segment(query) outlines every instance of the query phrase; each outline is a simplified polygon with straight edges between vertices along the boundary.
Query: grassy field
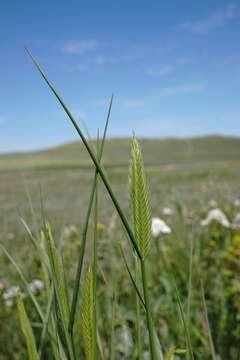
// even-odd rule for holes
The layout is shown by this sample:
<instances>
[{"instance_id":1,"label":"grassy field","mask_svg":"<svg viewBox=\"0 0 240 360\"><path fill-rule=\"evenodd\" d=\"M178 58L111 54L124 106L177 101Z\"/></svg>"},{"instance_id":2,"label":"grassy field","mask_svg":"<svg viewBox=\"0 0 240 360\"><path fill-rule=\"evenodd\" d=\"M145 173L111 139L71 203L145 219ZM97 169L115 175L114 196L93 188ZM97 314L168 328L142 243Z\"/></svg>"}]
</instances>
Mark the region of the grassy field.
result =
<instances>
[{"instance_id":1,"label":"grassy field","mask_svg":"<svg viewBox=\"0 0 240 360\"><path fill-rule=\"evenodd\" d=\"M172 348L186 349L185 333L181 321L173 278L174 276L178 288L187 322L196 359L212 359L231 360L240 359L239 345L240 341L240 229L224 228L215 221L207 227L201 227L201 220L207 217L211 200L216 201L216 206L223 210L231 223L240 210L236 200L240 199L240 139L227 137L211 136L181 140L171 139L140 140L150 187L152 216L163 218L173 231L169 234L163 234L153 241L149 262L149 289L155 327L165 355ZM81 244L81 232L86 213L94 172L88 156L81 143L75 142L39 152L10 154L0 156L0 199L1 209L0 228L0 241L21 267L29 283L34 279L42 279L42 269L37 255L32 247L20 218L24 218L34 234L39 234L42 228L41 198L43 202L44 213L51 226L55 239L61 248L70 286L73 282L79 248ZM100 183L99 200L98 257L100 271L98 277L98 326L104 359L138 359L136 347L136 334L135 293L119 252L118 243L122 244L131 268L134 268L126 235L104 188ZM124 211L130 219L128 185L128 172L130 152L130 139L113 139L106 142L103 161L109 180ZM1 296L0 303L0 360L27 359L26 348L20 328L15 302L7 307ZM3 252L0 252L0 291L2 295L9 286L21 286L20 277ZM26 296L26 304L38 341L40 332L38 326L39 320L30 301ZM145 319L142 313L141 319L143 359L149 358ZM199 281L203 282L208 313L207 319ZM114 357L110 357L110 337L113 326ZM45 306L45 295L43 290L38 296L40 303ZM43 359L52 359L47 344ZM166 207L173 211L173 215L163 215ZM115 300L115 308L112 315L113 289ZM80 358L84 359L82 352L80 333ZM93 238L93 229L90 227L89 238ZM175 358L189 358L184 353ZM87 250L90 258L91 250L90 244Z\"/></svg>"}]
</instances>

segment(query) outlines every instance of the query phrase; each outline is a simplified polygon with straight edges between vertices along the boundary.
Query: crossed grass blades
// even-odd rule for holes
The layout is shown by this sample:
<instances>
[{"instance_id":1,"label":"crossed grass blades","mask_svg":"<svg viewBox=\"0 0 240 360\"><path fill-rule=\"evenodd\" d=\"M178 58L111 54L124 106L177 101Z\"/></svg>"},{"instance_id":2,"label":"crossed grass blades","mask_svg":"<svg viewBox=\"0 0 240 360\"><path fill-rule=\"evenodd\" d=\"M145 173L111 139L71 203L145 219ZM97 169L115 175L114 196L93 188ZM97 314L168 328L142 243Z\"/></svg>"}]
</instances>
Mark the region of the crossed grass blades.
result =
<instances>
[{"instance_id":1,"label":"crossed grass blades","mask_svg":"<svg viewBox=\"0 0 240 360\"><path fill-rule=\"evenodd\" d=\"M34 237L26 223L23 222L28 232L31 241L38 252L46 285L46 297L47 305L45 313L35 296L31 293L31 298L41 321L41 333L39 345L36 340L24 306L24 301L19 292L17 300L21 327L26 340L29 360L43 359L45 345L50 347L51 358L67 360L73 360L78 359L82 352L87 360L94 360L98 358L104 358L101 341L97 327L97 302L96 295L98 266L96 257L97 249L98 193L98 178L100 177L108 192L130 241L131 245L130 251L136 264L135 279L128 266L127 267L133 287L136 291L137 331L137 359L143 359L141 343L141 317L142 313L138 307L141 306L146 316L149 339L149 352L152 360L164 360L161 346L154 325L147 283L147 275L146 260L151 248L151 215L149 193L140 147L134 135L132 142L131 158L129 179L133 227L133 231L114 193L103 168L101 162L108 123L111 111L113 96L111 99L103 138L101 144L97 143L97 149L93 149L63 101L45 75L37 62L30 52L26 49L43 78L62 106L83 142L95 167L95 173L84 227L83 228L82 241L72 297L66 282L66 274L60 251L56 245L52 235L50 226L45 221L44 210L42 215L44 224L40 242ZM84 287L79 286L82 273L90 214L94 209L94 234L93 253L88 270ZM181 306L179 295L178 300L185 333L188 358L194 359L187 324ZM166 355L165 359L173 359L175 354L185 353L186 349L171 349ZM27 282L23 274L9 254L4 250L6 254L18 271L23 280L27 290ZM114 358L113 338L111 340L110 359ZM81 335L82 343L79 348L77 339ZM141 284L143 297L139 288ZM79 307L79 293L81 302Z\"/></svg>"}]
</instances>

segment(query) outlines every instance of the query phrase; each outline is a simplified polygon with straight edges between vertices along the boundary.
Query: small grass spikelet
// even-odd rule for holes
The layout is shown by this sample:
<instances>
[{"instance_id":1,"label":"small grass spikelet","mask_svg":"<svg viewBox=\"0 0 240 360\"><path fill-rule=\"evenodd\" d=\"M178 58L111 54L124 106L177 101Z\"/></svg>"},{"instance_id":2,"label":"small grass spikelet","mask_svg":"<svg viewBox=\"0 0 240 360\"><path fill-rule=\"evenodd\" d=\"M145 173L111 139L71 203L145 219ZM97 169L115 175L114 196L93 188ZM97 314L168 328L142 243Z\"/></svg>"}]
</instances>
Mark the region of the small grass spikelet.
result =
<instances>
[{"instance_id":1,"label":"small grass spikelet","mask_svg":"<svg viewBox=\"0 0 240 360\"><path fill-rule=\"evenodd\" d=\"M94 289L93 274L91 266L88 271L85 285L84 289L82 305L81 314L81 322L82 332L84 347L85 354L87 360L92 360L96 359L95 348L96 350L95 343L94 318L94 295L93 291Z\"/></svg>"},{"instance_id":2,"label":"small grass spikelet","mask_svg":"<svg viewBox=\"0 0 240 360\"><path fill-rule=\"evenodd\" d=\"M132 154L130 166L130 174L129 178L130 188L131 202L133 215L134 229L136 241L139 251L143 260L146 258L149 252L151 243L151 213L150 208L149 193L145 173L140 146L138 142L135 137L133 137L132 144Z\"/></svg>"}]
</instances>

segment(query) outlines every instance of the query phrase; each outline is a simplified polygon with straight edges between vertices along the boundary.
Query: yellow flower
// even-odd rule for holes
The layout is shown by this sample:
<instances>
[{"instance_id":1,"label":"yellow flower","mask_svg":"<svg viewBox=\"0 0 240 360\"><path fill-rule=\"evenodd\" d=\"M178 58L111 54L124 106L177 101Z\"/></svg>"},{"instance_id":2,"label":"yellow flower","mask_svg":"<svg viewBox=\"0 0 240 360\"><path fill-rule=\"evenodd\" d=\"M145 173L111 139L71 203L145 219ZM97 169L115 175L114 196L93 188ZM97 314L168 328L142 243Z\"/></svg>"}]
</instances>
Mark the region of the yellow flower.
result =
<instances>
[{"instance_id":1,"label":"yellow flower","mask_svg":"<svg viewBox=\"0 0 240 360\"><path fill-rule=\"evenodd\" d=\"M152 282L148 282L147 285L148 289L150 289L150 291L153 287L153 283Z\"/></svg>"},{"instance_id":2,"label":"yellow flower","mask_svg":"<svg viewBox=\"0 0 240 360\"><path fill-rule=\"evenodd\" d=\"M102 236L105 229L106 229L106 225L101 223L98 223L97 226L98 234L100 238Z\"/></svg>"},{"instance_id":3,"label":"yellow flower","mask_svg":"<svg viewBox=\"0 0 240 360\"><path fill-rule=\"evenodd\" d=\"M240 246L240 235L235 235L233 238L233 245L236 246Z\"/></svg>"},{"instance_id":4,"label":"yellow flower","mask_svg":"<svg viewBox=\"0 0 240 360\"><path fill-rule=\"evenodd\" d=\"M203 251L203 255L206 257L208 257L210 253L209 249L204 249Z\"/></svg>"},{"instance_id":5,"label":"yellow flower","mask_svg":"<svg viewBox=\"0 0 240 360\"><path fill-rule=\"evenodd\" d=\"M209 246L213 248L215 248L217 244L215 240L210 240L209 242Z\"/></svg>"}]
</instances>

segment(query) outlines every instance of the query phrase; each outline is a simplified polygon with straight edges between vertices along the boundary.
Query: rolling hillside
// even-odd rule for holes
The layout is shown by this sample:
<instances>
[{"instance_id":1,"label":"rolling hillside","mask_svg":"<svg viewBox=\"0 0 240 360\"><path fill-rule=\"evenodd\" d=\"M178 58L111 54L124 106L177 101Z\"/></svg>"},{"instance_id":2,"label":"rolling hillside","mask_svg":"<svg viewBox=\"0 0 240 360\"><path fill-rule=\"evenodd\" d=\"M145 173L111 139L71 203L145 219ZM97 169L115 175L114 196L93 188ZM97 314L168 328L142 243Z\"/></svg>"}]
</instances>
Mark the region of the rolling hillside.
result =
<instances>
[{"instance_id":1,"label":"rolling hillside","mask_svg":"<svg viewBox=\"0 0 240 360\"><path fill-rule=\"evenodd\" d=\"M183 139L140 139L146 166L177 165L190 165L203 164L208 165L229 163L228 164L234 166L240 165L240 138L216 136L203 137ZM49 149L35 152L6 154L0 156L0 170L39 169L62 169L87 168L91 166L91 162L81 142L73 142ZM130 139L111 139L106 141L104 156L104 163L105 167L127 167L130 153Z\"/></svg>"}]
</instances>

